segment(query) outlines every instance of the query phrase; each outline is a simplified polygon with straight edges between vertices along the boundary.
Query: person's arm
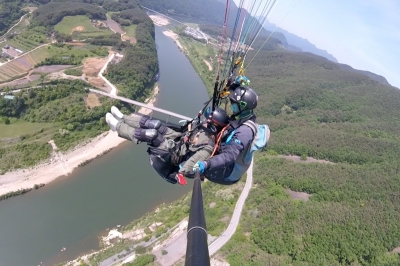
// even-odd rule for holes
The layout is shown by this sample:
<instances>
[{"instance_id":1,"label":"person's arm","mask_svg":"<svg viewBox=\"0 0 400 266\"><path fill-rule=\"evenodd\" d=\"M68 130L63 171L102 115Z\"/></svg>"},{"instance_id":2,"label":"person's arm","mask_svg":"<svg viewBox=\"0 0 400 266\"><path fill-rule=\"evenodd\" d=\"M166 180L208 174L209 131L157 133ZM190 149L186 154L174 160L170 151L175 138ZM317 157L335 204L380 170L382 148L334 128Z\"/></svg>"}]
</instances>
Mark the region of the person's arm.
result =
<instances>
[{"instance_id":1,"label":"person's arm","mask_svg":"<svg viewBox=\"0 0 400 266\"><path fill-rule=\"evenodd\" d=\"M253 139L253 132L247 125L243 125L237 128L229 144L223 143L223 146L220 154L216 155L209 159L205 161L207 165L207 169L214 169L230 165L235 162L238 157L240 153Z\"/></svg>"},{"instance_id":2,"label":"person's arm","mask_svg":"<svg viewBox=\"0 0 400 266\"><path fill-rule=\"evenodd\" d=\"M205 145L202 149L199 150L195 153L189 158L187 160L182 166L179 172L184 174L184 175L189 172L192 172L194 165L199 161L203 161L209 158L213 150L213 146L209 145Z\"/></svg>"}]
</instances>

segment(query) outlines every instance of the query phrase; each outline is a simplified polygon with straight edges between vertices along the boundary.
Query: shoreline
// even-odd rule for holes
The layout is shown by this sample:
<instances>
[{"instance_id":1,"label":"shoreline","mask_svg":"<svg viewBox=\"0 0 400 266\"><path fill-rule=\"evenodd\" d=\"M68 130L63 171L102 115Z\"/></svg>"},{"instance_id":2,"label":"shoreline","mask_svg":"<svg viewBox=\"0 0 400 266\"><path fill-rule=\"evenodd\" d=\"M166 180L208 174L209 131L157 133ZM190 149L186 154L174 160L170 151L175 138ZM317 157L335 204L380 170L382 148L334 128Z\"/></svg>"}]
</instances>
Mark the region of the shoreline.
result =
<instances>
[{"instance_id":1,"label":"shoreline","mask_svg":"<svg viewBox=\"0 0 400 266\"><path fill-rule=\"evenodd\" d=\"M119 137L117 133L110 130L92 139L86 141L78 145L74 148L64 153L53 150L51 157L44 162L29 168L20 169L0 175L0 196L23 189L32 189L36 185L43 184L47 184L61 177L70 175L74 169L89 162L94 159L105 154L125 141L125 139ZM147 105L154 106L159 90L158 85L155 87L151 97L146 100ZM143 107L137 112L143 114L148 114L152 111Z\"/></svg>"}]
</instances>

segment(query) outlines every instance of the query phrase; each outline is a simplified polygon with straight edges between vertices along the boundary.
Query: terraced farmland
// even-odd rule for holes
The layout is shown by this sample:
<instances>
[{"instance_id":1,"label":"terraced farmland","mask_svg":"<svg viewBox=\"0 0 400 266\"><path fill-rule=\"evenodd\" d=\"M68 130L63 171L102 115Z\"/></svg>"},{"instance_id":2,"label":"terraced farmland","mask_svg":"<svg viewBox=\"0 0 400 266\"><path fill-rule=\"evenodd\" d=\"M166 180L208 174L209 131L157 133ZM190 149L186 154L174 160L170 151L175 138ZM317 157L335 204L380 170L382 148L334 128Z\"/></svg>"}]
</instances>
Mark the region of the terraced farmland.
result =
<instances>
[{"instance_id":1,"label":"terraced farmland","mask_svg":"<svg viewBox=\"0 0 400 266\"><path fill-rule=\"evenodd\" d=\"M0 66L0 83L11 79L15 77L20 76L26 73L31 69L37 64L43 61L43 60L51 55L50 49L47 49L47 45L32 52L14 60L4 65Z\"/></svg>"}]
</instances>

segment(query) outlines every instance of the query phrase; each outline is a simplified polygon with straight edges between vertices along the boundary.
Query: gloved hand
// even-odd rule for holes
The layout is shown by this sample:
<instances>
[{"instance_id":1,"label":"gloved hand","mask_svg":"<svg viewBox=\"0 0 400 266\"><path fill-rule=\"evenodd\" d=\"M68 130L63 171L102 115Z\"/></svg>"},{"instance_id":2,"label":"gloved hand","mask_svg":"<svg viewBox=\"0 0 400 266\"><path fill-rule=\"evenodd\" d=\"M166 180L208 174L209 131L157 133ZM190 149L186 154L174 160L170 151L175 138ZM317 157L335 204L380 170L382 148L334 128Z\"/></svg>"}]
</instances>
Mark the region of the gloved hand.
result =
<instances>
[{"instance_id":1,"label":"gloved hand","mask_svg":"<svg viewBox=\"0 0 400 266\"><path fill-rule=\"evenodd\" d=\"M179 184L183 186L187 184L187 182L184 177L182 173L177 173L175 177L175 178Z\"/></svg>"},{"instance_id":2,"label":"gloved hand","mask_svg":"<svg viewBox=\"0 0 400 266\"><path fill-rule=\"evenodd\" d=\"M203 174L205 170L207 167L207 163L204 161L198 161L194 166L193 170L194 172L198 170L201 173L199 174Z\"/></svg>"}]
</instances>

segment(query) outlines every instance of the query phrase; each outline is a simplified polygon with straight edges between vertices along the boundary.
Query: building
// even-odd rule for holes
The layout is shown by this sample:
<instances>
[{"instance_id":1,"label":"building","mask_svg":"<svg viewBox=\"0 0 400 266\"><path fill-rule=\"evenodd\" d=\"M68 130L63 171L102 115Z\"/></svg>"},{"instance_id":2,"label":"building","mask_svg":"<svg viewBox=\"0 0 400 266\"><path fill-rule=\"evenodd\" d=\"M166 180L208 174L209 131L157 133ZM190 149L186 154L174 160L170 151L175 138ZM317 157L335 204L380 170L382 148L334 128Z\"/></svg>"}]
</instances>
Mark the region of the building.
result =
<instances>
[{"instance_id":1,"label":"building","mask_svg":"<svg viewBox=\"0 0 400 266\"><path fill-rule=\"evenodd\" d=\"M10 58L14 58L18 56L24 52L22 50L16 49L6 44L2 49L2 51L1 55L6 58L8 57Z\"/></svg>"},{"instance_id":2,"label":"building","mask_svg":"<svg viewBox=\"0 0 400 266\"><path fill-rule=\"evenodd\" d=\"M4 99L10 100L13 100L15 96L11 95L6 95L5 94Z\"/></svg>"}]
</instances>

